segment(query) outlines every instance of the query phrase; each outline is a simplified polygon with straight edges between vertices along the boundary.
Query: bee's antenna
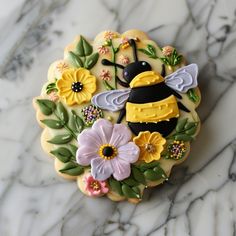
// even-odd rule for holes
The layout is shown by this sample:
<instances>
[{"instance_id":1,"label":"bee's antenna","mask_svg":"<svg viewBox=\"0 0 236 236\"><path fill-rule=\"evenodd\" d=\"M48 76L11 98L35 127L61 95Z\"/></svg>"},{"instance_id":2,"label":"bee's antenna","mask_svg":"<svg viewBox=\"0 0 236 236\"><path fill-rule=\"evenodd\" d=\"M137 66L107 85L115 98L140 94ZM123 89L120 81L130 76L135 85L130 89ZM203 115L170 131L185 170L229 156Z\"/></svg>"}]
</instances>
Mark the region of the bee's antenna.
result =
<instances>
[{"instance_id":1,"label":"bee's antenna","mask_svg":"<svg viewBox=\"0 0 236 236\"><path fill-rule=\"evenodd\" d=\"M134 39L130 39L129 42L129 43L133 50L133 56L136 63L138 61L137 52L136 43Z\"/></svg>"},{"instance_id":2,"label":"bee's antenna","mask_svg":"<svg viewBox=\"0 0 236 236\"><path fill-rule=\"evenodd\" d=\"M115 63L112 62L106 59L102 59L101 63L104 65L109 66L116 66L122 69L126 68L122 65Z\"/></svg>"}]
</instances>

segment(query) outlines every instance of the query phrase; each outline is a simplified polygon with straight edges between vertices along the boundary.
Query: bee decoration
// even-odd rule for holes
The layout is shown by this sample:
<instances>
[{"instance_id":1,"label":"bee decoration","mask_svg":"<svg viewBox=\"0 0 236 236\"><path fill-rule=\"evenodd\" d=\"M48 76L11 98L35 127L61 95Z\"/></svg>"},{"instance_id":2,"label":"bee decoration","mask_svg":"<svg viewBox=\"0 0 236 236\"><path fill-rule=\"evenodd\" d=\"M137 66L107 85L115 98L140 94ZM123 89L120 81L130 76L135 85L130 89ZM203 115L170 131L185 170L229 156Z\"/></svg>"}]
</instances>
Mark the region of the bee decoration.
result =
<instances>
[{"instance_id":1,"label":"bee decoration","mask_svg":"<svg viewBox=\"0 0 236 236\"><path fill-rule=\"evenodd\" d=\"M196 64L191 64L181 68L169 75L165 77L165 68L163 64L161 74L153 71L150 64L145 61L139 61L137 55L136 42L130 38L129 43L133 51L134 62L130 63L126 67L112 62L106 59L102 59L102 64L108 66L115 66L118 68L123 69L123 77L125 81L122 80L118 77L116 77L117 82L127 89L121 89L106 91L95 95L91 100L93 104L102 109L114 112L120 111L117 123L121 123L125 116L129 127L135 135L142 131L158 132L162 134L163 138L167 136L175 129L179 115L179 108L185 112L190 112L180 101L183 97L177 92L186 93L191 88L197 87L197 80L198 68Z\"/></svg>"}]
</instances>

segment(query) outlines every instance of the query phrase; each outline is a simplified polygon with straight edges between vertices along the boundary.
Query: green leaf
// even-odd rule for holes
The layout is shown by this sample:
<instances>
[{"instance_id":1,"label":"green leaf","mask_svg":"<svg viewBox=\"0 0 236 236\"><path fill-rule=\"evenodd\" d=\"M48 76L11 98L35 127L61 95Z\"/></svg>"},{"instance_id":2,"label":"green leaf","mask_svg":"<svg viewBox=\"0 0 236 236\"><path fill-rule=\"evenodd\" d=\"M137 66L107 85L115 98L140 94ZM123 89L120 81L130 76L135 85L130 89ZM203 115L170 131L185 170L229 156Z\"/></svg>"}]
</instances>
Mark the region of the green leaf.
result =
<instances>
[{"instance_id":1,"label":"green leaf","mask_svg":"<svg viewBox=\"0 0 236 236\"><path fill-rule=\"evenodd\" d=\"M72 144L69 144L72 154L72 156L76 157L76 154L78 147Z\"/></svg>"},{"instance_id":2,"label":"green leaf","mask_svg":"<svg viewBox=\"0 0 236 236\"><path fill-rule=\"evenodd\" d=\"M153 181L154 181L158 180L162 178L159 173L158 173L155 171L151 169L149 169L145 171L144 174L146 178L147 179Z\"/></svg>"},{"instance_id":3,"label":"green leaf","mask_svg":"<svg viewBox=\"0 0 236 236\"><path fill-rule=\"evenodd\" d=\"M195 103L197 103L199 101L199 97L196 93L194 89L189 89L187 93L188 96L190 100L194 102Z\"/></svg>"},{"instance_id":4,"label":"green leaf","mask_svg":"<svg viewBox=\"0 0 236 236\"><path fill-rule=\"evenodd\" d=\"M123 182L128 185L132 187L132 186L136 186L140 184L136 181L130 176L129 178L123 180L122 182Z\"/></svg>"},{"instance_id":5,"label":"green leaf","mask_svg":"<svg viewBox=\"0 0 236 236\"><path fill-rule=\"evenodd\" d=\"M119 195L123 195L121 187L121 183L120 182L115 180L115 179L111 177L110 179L109 177L109 185L113 191L119 194Z\"/></svg>"},{"instance_id":6,"label":"green leaf","mask_svg":"<svg viewBox=\"0 0 236 236\"><path fill-rule=\"evenodd\" d=\"M70 134L65 134L61 135L57 135L55 136L50 140L48 140L49 143L56 144L65 144L69 142L73 139L73 136Z\"/></svg>"},{"instance_id":7,"label":"green leaf","mask_svg":"<svg viewBox=\"0 0 236 236\"><path fill-rule=\"evenodd\" d=\"M168 59L166 58L160 58L160 59L164 64L169 65L170 65L170 63Z\"/></svg>"},{"instance_id":8,"label":"green leaf","mask_svg":"<svg viewBox=\"0 0 236 236\"><path fill-rule=\"evenodd\" d=\"M130 198L140 198L140 195L136 193L133 189L126 184L123 184L122 187L122 191L125 197Z\"/></svg>"},{"instance_id":9,"label":"green leaf","mask_svg":"<svg viewBox=\"0 0 236 236\"><path fill-rule=\"evenodd\" d=\"M186 134L179 134L175 135L175 140L182 141L191 141L192 139L192 137Z\"/></svg>"},{"instance_id":10,"label":"green leaf","mask_svg":"<svg viewBox=\"0 0 236 236\"><path fill-rule=\"evenodd\" d=\"M167 176L164 170L159 166L160 167L156 167L152 170L154 171L158 174L160 179L163 178L163 179L167 179Z\"/></svg>"},{"instance_id":11,"label":"green leaf","mask_svg":"<svg viewBox=\"0 0 236 236\"><path fill-rule=\"evenodd\" d=\"M72 65L73 66L77 68L83 67L83 63L81 59L74 53L71 51L69 51L68 54L68 59L69 61Z\"/></svg>"},{"instance_id":12,"label":"green leaf","mask_svg":"<svg viewBox=\"0 0 236 236\"><path fill-rule=\"evenodd\" d=\"M152 56L154 55L147 50L145 49L140 49L142 48L138 49L138 51L139 51L145 54L145 55Z\"/></svg>"},{"instance_id":13,"label":"green leaf","mask_svg":"<svg viewBox=\"0 0 236 236\"><path fill-rule=\"evenodd\" d=\"M146 183L144 175L139 169L133 166L132 167L131 171L132 169L132 174L134 178L137 182L142 183L144 185L146 185Z\"/></svg>"},{"instance_id":14,"label":"green leaf","mask_svg":"<svg viewBox=\"0 0 236 236\"><path fill-rule=\"evenodd\" d=\"M76 47L76 53L78 53L78 55L83 57L86 56L90 55L93 51L93 48L92 47L83 36L80 36L80 39Z\"/></svg>"},{"instance_id":15,"label":"green leaf","mask_svg":"<svg viewBox=\"0 0 236 236\"><path fill-rule=\"evenodd\" d=\"M141 196L141 192L139 187L138 186L134 186L133 188L132 186L132 190L140 196Z\"/></svg>"},{"instance_id":16,"label":"green leaf","mask_svg":"<svg viewBox=\"0 0 236 236\"><path fill-rule=\"evenodd\" d=\"M57 86L56 88L56 83L49 83L46 88L46 93L49 94L53 91L58 91Z\"/></svg>"},{"instance_id":17,"label":"green leaf","mask_svg":"<svg viewBox=\"0 0 236 236\"><path fill-rule=\"evenodd\" d=\"M197 129L197 125L196 125L191 128L185 131L185 134L190 135L194 135L196 133Z\"/></svg>"},{"instance_id":18,"label":"green leaf","mask_svg":"<svg viewBox=\"0 0 236 236\"><path fill-rule=\"evenodd\" d=\"M61 121L65 124L67 124L69 119L67 110L65 108L61 102L59 102L57 106L57 109L56 109L58 117L59 117Z\"/></svg>"},{"instance_id":19,"label":"green leaf","mask_svg":"<svg viewBox=\"0 0 236 236\"><path fill-rule=\"evenodd\" d=\"M148 44L147 47L148 49L151 54L156 56L156 50L154 46L150 44Z\"/></svg>"},{"instance_id":20,"label":"green leaf","mask_svg":"<svg viewBox=\"0 0 236 236\"><path fill-rule=\"evenodd\" d=\"M99 54L97 53L95 53L93 54L87 58L86 62L85 63L85 67L86 69L90 69L97 63L99 56Z\"/></svg>"},{"instance_id":21,"label":"green leaf","mask_svg":"<svg viewBox=\"0 0 236 236\"><path fill-rule=\"evenodd\" d=\"M143 173L146 169L147 170L151 168L153 168L160 165L160 163L156 161L152 161L154 162L146 163L142 163L141 165L137 166Z\"/></svg>"},{"instance_id":22,"label":"green leaf","mask_svg":"<svg viewBox=\"0 0 236 236\"><path fill-rule=\"evenodd\" d=\"M56 107L55 103L47 99L40 99L36 100L36 101L39 106L41 112L45 115L47 115L47 116L52 114Z\"/></svg>"},{"instance_id":23,"label":"green leaf","mask_svg":"<svg viewBox=\"0 0 236 236\"><path fill-rule=\"evenodd\" d=\"M76 130L78 130L76 131L80 133L83 129L84 127L84 123L82 119L82 118L79 117L74 110L71 110L73 119L72 122L74 123L75 127Z\"/></svg>"},{"instance_id":24,"label":"green leaf","mask_svg":"<svg viewBox=\"0 0 236 236\"><path fill-rule=\"evenodd\" d=\"M176 126L176 131L178 132L182 132L184 129L184 127L187 122L188 118L184 118L184 119L179 120Z\"/></svg>"},{"instance_id":25,"label":"green leaf","mask_svg":"<svg viewBox=\"0 0 236 236\"><path fill-rule=\"evenodd\" d=\"M70 161L70 160L72 156L72 154L70 150L64 147L60 147L56 149L51 151L50 153L52 154L58 159L62 162L65 163L69 161Z\"/></svg>"},{"instance_id":26,"label":"green leaf","mask_svg":"<svg viewBox=\"0 0 236 236\"><path fill-rule=\"evenodd\" d=\"M60 121L51 119L45 119L40 121L48 127L54 129L60 129L64 126Z\"/></svg>"},{"instance_id":27,"label":"green leaf","mask_svg":"<svg viewBox=\"0 0 236 236\"><path fill-rule=\"evenodd\" d=\"M196 126L196 123L194 122L187 122L184 127L185 130L191 129L191 128Z\"/></svg>"},{"instance_id":28,"label":"green leaf","mask_svg":"<svg viewBox=\"0 0 236 236\"><path fill-rule=\"evenodd\" d=\"M70 162L66 163L64 167L63 168L63 169L58 170L62 173L67 174L72 176L76 176L80 175L84 172L84 168L81 166L73 162Z\"/></svg>"}]
</instances>

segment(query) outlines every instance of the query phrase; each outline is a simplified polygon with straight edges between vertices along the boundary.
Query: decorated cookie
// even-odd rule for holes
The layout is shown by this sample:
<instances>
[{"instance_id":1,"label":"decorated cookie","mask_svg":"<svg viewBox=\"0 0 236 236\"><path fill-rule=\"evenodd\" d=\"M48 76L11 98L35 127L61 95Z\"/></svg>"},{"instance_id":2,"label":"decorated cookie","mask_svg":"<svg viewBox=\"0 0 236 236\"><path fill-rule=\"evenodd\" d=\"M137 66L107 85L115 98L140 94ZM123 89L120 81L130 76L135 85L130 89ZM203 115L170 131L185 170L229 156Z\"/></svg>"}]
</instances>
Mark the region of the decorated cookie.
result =
<instances>
[{"instance_id":1,"label":"decorated cookie","mask_svg":"<svg viewBox=\"0 0 236 236\"><path fill-rule=\"evenodd\" d=\"M167 181L173 166L181 163L188 157L191 143L195 138L200 128L200 121L195 109L199 105L201 98L197 82L198 68L196 64L186 64L184 57L172 46L160 47L143 32L136 30L131 30L121 34L111 31L102 32L92 41L81 35L65 48L63 59L58 60L51 64L48 73L48 79L42 88L41 95L32 101L36 110L37 119L43 130L41 137L41 143L45 152L54 159L56 172L64 178L77 181L78 188L86 195L92 197L106 196L114 201L127 200L134 203L141 201L146 188L153 187Z\"/></svg>"}]
</instances>

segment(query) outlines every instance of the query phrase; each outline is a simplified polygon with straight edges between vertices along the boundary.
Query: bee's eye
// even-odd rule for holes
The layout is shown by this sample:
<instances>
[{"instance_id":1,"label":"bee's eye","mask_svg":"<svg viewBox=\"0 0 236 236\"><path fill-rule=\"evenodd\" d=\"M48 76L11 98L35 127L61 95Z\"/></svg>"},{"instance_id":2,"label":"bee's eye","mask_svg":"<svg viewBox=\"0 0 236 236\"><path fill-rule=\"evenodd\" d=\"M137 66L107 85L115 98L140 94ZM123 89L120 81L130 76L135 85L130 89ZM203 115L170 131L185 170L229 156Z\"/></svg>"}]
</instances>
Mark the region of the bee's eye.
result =
<instances>
[{"instance_id":1,"label":"bee's eye","mask_svg":"<svg viewBox=\"0 0 236 236\"><path fill-rule=\"evenodd\" d=\"M146 66L147 63L144 61L142 62L142 66Z\"/></svg>"},{"instance_id":2,"label":"bee's eye","mask_svg":"<svg viewBox=\"0 0 236 236\"><path fill-rule=\"evenodd\" d=\"M126 70L124 73L125 78L126 77L128 76L128 72Z\"/></svg>"}]
</instances>

